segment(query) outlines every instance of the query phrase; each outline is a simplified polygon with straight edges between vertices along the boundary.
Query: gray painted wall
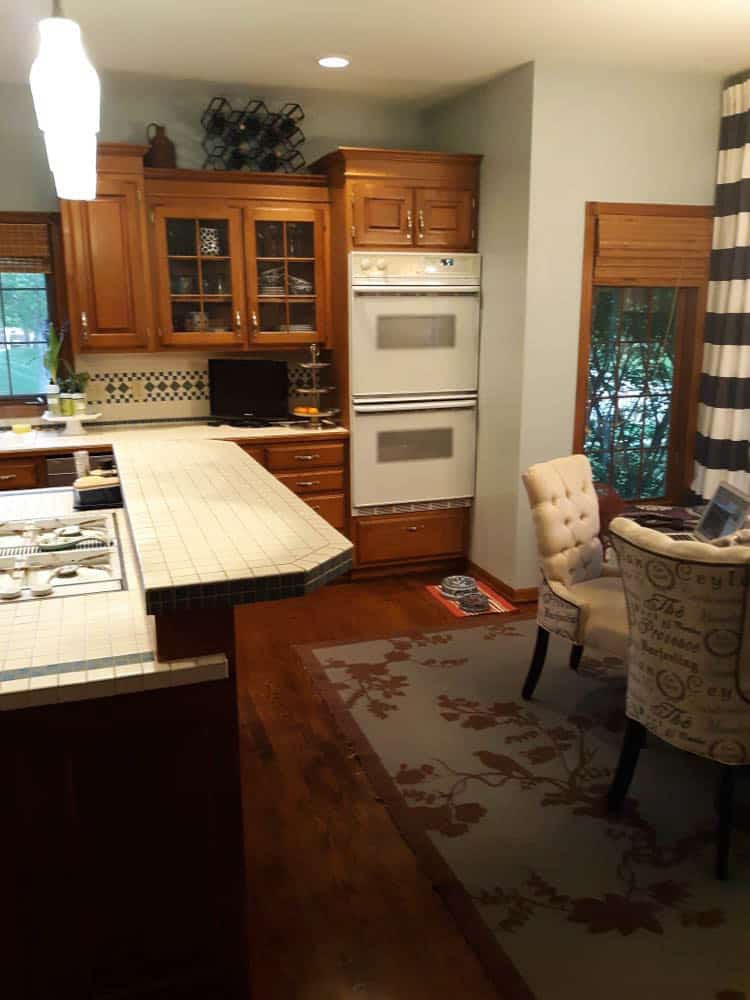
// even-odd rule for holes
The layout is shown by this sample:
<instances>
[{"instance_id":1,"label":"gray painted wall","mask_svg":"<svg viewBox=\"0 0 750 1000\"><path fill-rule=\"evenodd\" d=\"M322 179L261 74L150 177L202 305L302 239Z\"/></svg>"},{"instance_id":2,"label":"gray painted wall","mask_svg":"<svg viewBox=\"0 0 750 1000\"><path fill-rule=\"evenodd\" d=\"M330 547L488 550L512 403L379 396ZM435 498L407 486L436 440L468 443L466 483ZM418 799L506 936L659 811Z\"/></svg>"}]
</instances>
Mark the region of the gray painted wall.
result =
<instances>
[{"instance_id":1,"label":"gray painted wall","mask_svg":"<svg viewBox=\"0 0 750 1000\"><path fill-rule=\"evenodd\" d=\"M219 95L243 105L250 97L262 97L272 110L291 100L301 104L306 116L301 125L306 136L303 151L308 163L341 144L421 148L423 132L420 114L415 107L401 102L381 101L325 91L296 91L188 81L175 81L132 74L102 73L102 119L100 137L101 141L145 142L146 125L153 120L164 124L177 147L178 167L201 168L204 159L200 116L211 97ZM28 85L0 83L0 210L55 210L56 202L41 135L36 124Z\"/></svg>"},{"instance_id":2,"label":"gray painted wall","mask_svg":"<svg viewBox=\"0 0 750 1000\"><path fill-rule=\"evenodd\" d=\"M482 172L480 250L489 255L484 268L483 353L480 408L480 482L474 514L476 529L473 556L484 568L517 588L536 584L536 547L519 473L530 464L570 453L573 431L585 201L590 200L708 204L712 203L722 82L717 76L658 73L604 66L542 62L534 63L532 83L528 74L519 94L515 74L507 74L429 112L429 138L446 150L486 153ZM526 120L532 92L529 183L508 186L510 158L528 156L526 145L509 126L516 100L516 120ZM511 260L499 260L496 247L503 247ZM519 219L528 219L525 237Z\"/></svg>"},{"instance_id":3,"label":"gray painted wall","mask_svg":"<svg viewBox=\"0 0 750 1000\"><path fill-rule=\"evenodd\" d=\"M424 123L436 149L483 153L480 179L479 240L483 261L482 330L480 373L477 463L477 492L473 516L471 557L477 564L508 581L507 568L515 556L519 471L519 457L523 348L526 295L534 67L529 63L427 113Z\"/></svg>"}]
</instances>

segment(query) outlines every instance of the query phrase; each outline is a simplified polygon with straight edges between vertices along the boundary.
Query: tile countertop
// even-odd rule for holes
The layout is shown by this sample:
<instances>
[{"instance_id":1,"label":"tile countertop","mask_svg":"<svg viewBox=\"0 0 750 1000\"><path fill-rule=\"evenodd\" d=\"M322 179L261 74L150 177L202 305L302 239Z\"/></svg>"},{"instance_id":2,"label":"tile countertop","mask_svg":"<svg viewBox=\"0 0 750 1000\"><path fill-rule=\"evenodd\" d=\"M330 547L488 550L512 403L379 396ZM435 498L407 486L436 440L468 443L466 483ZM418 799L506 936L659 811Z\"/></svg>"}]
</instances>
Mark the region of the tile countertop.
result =
<instances>
[{"instance_id":1,"label":"tile countertop","mask_svg":"<svg viewBox=\"0 0 750 1000\"><path fill-rule=\"evenodd\" d=\"M153 618L147 616L124 511L115 511L127 589L115 592L0 603L0 710L16 709L116 695L219 679L228 676L228 665L223 653L172 662L157 662ZM68 514L72 512L73 492L67 488L0 494L0 518L6 520Z\"/></svg>"},{"instance_id":2,"label":"tile countertop","mask_svg":"<svg viewBox=\"0 0 750 1000\"><path fill-rule=\"evenodd\" d=\"M283 439L298 437L302 435L317 439L348 435L346 429L341 427L314 430L304 426L290 427L239 428L227 425L210 426L206 423L166 423L116 424L100 427L90 423L91 429L82 435L62 435L60 431L46 427L35 428L30 432L18 434L8 429L0 431L0 453L43 452L55 450L71 451L81 449L113 446L120 442L147 440L155 438L172 441L238 440L251 442L258 439Z\"/></svg>"},{"instance_id":3,"label":"tile countertop","mask_svg":"<svg viewBox=\"0 0 750 1000\"><path fill-rule=\"evenodd\" d=\"M155 613L220 607L306 594L348 571L352 562L353 544L259 464L227 440L189 440L134 434L114 442L115 455L148 613Z\"/></svg>"}]
</instances>

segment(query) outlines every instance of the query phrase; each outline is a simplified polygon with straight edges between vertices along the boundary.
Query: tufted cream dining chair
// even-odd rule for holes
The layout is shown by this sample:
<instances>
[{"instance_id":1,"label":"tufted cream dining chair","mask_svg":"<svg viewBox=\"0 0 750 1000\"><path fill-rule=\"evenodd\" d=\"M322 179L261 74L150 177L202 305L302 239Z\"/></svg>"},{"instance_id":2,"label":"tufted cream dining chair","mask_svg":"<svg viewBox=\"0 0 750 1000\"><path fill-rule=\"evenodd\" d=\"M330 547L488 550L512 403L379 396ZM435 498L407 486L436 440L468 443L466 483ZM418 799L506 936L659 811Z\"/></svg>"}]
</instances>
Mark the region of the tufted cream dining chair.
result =
<instances>
[{"instance_id":1,"label":"tufted cream dining chair","mask_svg":"<svg viewBox=\"0 0 750 1000\"><path fill-rule=\"evenodd\" d=\"M697 541L677 541L625 518L616 518L609 527L622 572L630 622L630 640L627 658L626 732L619 764L608 797L610 810L619 811L624 801L648 730L675 747L712 760L721 765L716 870L717 878L727 879L735 775L739 766L750 764L750 545L734 545L722 548Z\"/></svg>"},{"instance_id":2,"label":"tufted cream dining chair","mask_svg":"<svg viewBox=\"0 0 750 1000\"><path fill-rule=\"evenodd\" d=\"M591 645L616 657L625 657L628 629L624 596L620 574L603 564L602 547L599 537L599 509L589 461L584 455L572 455L531 466L522 477L530 503L537 541L541 575L537 619L537 638L531 663L522 691L525 700L531 698L543 669L550 633L562 636L573 644L570 661L571 669L577 670L585 644Z\"/></svg>"}]
</instances>

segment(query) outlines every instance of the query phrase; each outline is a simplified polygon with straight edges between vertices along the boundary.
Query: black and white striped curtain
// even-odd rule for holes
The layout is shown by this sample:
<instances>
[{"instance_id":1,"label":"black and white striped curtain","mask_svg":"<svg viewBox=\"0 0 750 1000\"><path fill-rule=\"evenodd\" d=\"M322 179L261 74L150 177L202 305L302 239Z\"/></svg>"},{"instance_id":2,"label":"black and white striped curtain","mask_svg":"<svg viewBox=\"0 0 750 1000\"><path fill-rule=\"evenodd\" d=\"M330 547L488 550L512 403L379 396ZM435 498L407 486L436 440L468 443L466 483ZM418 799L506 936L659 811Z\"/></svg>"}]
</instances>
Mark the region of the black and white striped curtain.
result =
<instances>
[{"instance_id":1,"label":"black and white striped curtain","mask_svg":"<svg viewBox=\"0 0 750 1000\"><path fill-rule=\"evenodd\" d=\"M705 329L705 341L698 414L693 494L709 499L720 482L725 480L750 493L750 96L750 72L738 80L730 81L723 91L716 201Z\"/></svg>"}]
</instances>

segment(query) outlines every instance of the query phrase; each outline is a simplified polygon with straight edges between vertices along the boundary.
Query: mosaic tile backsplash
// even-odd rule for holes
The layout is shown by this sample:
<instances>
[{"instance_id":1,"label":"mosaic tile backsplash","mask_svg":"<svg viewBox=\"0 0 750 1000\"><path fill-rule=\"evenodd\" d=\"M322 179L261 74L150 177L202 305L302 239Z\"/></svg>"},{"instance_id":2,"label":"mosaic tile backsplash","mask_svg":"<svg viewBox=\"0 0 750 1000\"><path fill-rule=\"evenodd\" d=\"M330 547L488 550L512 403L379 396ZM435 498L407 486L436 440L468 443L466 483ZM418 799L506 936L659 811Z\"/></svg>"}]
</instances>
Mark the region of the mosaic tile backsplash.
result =
<instances>
[{"instance_id":1,"label":"mosaic tile backsplash","mask_svg":"<svg viewBox=\"0 0 750 1000\"><path fill-rule=\"evenodd\" d=\"M153 355L133 355L81 356L77 363L79 368L90 373L88 389L89 409L102 413L103 419L132 420L167 418L171 419L209 417L208 355L181 355L157 356ZM295 405L295 388L310 385L310 373L298 365L302 357L293 359L286 355L281 358L289 363L290 405Z\"/></svg>"}]
</instances>

